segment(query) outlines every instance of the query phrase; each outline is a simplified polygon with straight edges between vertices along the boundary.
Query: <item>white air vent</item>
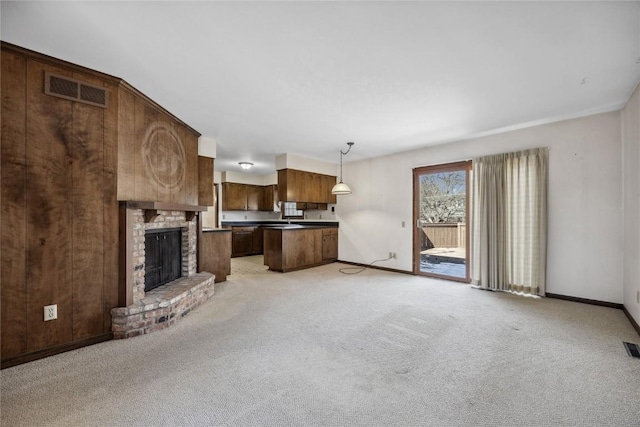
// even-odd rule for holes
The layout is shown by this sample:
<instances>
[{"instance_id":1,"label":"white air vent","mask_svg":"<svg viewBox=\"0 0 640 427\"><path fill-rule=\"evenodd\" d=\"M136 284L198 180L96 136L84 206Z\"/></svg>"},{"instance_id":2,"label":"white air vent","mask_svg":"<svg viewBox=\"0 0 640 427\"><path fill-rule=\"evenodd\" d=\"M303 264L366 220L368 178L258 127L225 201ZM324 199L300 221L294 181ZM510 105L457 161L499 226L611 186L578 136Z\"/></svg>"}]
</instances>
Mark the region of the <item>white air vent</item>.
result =
<instances>
[{"instance_id":1,"label":"white air vent","mask_svg":"<svg viewBox=\"0 0 640 427\"><path fill-rule=\"evenodd\" d=\"M45 94L104 108L108 108L108 92L105 88L89 84L73 79L67 77L45 72Z\"/></svg>"}]
</instances>

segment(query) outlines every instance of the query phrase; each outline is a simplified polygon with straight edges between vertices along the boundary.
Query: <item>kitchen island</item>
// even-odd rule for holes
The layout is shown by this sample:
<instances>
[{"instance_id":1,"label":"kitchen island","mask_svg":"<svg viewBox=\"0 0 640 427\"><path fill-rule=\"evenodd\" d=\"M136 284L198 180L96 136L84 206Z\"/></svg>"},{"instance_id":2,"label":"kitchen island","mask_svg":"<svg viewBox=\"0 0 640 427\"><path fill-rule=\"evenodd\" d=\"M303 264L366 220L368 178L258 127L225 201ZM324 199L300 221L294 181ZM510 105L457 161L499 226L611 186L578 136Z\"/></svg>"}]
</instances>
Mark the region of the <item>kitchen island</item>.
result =
<instances>
[{"instance_id":1,"label":"kitchen island","mask_svg":"<svg viewBox=\"0 0 640 427\"><path fill-rule=\"evenodd\" d=\"M283 225L264 226L264 264L274 271L285 272L303 269L336 261L338 257L338 226L317 225L283 224Z\"/></svg>"}]
</instances>

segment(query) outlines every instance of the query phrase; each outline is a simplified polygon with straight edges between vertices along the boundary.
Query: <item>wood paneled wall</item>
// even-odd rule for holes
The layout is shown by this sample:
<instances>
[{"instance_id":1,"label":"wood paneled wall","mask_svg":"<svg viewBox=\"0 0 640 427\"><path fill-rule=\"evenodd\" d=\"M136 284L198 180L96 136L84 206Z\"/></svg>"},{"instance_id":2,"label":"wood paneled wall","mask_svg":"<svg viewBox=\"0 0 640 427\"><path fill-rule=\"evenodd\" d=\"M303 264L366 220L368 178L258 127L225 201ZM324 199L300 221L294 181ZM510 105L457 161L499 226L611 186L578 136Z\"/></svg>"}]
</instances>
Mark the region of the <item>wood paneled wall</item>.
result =
<instances>
[{"instance_id":1,"label":"wood paneled wall","mask_svg":"<svg viewBox=\"0 0 640 427\"><path fill-rule=\"evenodd\" d=\"M2 72L2 175L1 260L2 360L33 352L110 333L111 327L110 308L117 304L117 279L118 217L116 192L117 140L116 128L117 102L106 109L70 101L44 94L44 72L48 71L107 88L112 100L117 98L117 84L111 79L101 79L94 75L29 56L8 48L3 45L1 56ZM44 322L44 305L58 304L58 319Z\"/></svg>"},{"instance_id":2,"label":"wood paneled wall","mask_svg":"<svg viewBox=\"0 0 640 427\"><path fill-rule=\"evenodd\" d=\"M109 338L111 331L110 309L118 305L119 199L198 205L198 133L180 121L120 79L2 42L1 57L1 75L2 107L0 223L1 339L2 367L63 350ZM44 75L46 71L108 89L109 108L97 107L44 94ZM58 305L58 319L44 322L44 305Z\"/></svg>"},{"instance_id":3,"label":"wood paneled wall","mask_svg":"<svg viewBox=\"0 0 640 427\"><path fill-rule=\"evenodd\" d=\"M159 109L155 104L126 86L122 86L118 98L118 196L118 200L152 201L183 204L198 205L198 140L199 134Z\"/></svg>"}]
</instances>

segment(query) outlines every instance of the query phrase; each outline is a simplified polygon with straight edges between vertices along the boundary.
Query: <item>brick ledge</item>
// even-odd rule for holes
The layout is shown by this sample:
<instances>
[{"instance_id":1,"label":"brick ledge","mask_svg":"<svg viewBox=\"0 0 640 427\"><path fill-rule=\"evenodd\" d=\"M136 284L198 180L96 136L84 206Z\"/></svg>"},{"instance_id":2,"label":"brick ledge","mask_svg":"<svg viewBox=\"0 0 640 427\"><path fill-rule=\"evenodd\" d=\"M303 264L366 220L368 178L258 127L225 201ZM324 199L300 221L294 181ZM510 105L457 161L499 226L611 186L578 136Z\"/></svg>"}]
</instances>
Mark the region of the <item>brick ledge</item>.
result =
<instances>
[{"instance_id":1,"label":"brick ledge","mask_svg":"<svg viewBox=\"0 0 640 427\"><path fill-rule=\"evenodd\" d=\"M149 333L172 326L194 309L209 299L214 293L214 274L203 272L187 277L183 277L147 292L144 298L137 303L126 307L116 307L111 310L113 339L123 339Z\"/></svg>"}]
</instances>

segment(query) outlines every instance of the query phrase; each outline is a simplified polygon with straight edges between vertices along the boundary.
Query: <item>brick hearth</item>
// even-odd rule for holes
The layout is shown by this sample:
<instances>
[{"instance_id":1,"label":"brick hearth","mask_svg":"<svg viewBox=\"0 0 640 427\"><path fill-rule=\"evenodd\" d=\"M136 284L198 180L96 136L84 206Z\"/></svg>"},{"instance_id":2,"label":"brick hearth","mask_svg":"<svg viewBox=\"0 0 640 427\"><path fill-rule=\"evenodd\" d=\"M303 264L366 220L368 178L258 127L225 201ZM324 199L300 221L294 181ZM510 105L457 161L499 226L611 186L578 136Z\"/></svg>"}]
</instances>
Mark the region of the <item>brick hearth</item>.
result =
<instances>
[{"instance_id":1,"label":"brick hearth","mask_svg":"<svg viewBox=\"0 0 640 427\"><path fill-rule=\"evenodd\" d=\"M121 308L113 308L112 313L112 330L115 339L127 338L157 331L172 326L191 311L209 299L214 293L214 276L209 273L199 273L189 277L183 277L152 290L146 293L145 297L133 305Z\"/></svg>"},{"instance_id":2,"label":"brick hearth","mask_svg":"<svg viewBox=\"0 0 640 427\"><path fill-rule=\"evenodd\" d=\"M214 275L205 272L197 274L197 235L195 219L187 220L185 211L168 211L158 210L156 215L146 223L144 210L121 206L121 209L126 209L126 231L124 236L127 240L126 248L130 248L128 256L130 261L126 271L126 284L131 303L125 307L116 307L111 310L113 335L115 339L127 338L149 333L172 326L193 309L209 299L214 293ZM167 228L180 228L182 232L182 277L145 293L145 232L149 229L164 229Z\"/></svg>"}]
</instances>

